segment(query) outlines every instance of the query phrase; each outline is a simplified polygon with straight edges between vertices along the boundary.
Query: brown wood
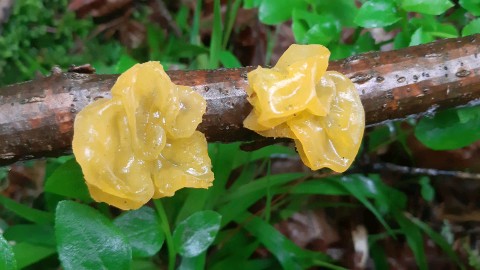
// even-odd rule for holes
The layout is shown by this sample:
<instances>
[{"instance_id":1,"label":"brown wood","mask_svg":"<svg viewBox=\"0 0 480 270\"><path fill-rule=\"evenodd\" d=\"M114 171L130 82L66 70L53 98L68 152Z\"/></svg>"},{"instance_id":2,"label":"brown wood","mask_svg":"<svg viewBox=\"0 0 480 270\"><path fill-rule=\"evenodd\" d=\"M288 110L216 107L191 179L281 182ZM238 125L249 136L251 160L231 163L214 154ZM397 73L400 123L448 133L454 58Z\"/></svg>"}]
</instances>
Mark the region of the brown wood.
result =
<instances>
[{"instance_id":1,"label":"brown wood","mask_svg":"<svg viewBox=\"0 0 480 270\"><path fill-rule=\"evenodd\" d=\"M474 103L480 98L480 34L458 39L447 39L424 45L394 51L365 53L342 60L331 62L329 68L345 74L353 80L359 90L366 114L367 125L375 125L387 120L404 118L410 115ZM48 77L0 88L0 165L10 164L15 161L50 156L58 156L69 152L73 134L73 121L77 112L96 99L109 97L109 90L114 83L118 75L99 75L68 72L63 74L57 72ZM199 130L205 133L208 140L225 142L254 140L260 137L243 128L242 122L251 109L246 99L245 88L249 86L245 76L253 67L235 69L200 70L190 71L173 71L167 72L176 84L189 85L204 96L208 103L207 110Z\"/></svg>"}]
</instances>

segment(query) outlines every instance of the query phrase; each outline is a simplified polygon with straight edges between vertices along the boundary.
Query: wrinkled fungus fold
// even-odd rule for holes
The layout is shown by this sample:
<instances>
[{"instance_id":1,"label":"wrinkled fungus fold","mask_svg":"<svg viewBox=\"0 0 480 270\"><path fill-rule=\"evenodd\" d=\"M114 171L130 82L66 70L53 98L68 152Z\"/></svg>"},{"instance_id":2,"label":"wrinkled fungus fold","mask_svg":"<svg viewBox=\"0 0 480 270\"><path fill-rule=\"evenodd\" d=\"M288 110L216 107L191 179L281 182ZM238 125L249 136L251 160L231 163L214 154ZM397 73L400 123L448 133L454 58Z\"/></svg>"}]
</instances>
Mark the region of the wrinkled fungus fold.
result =
<instances>
[{"instance_id":1,"label":"wrinkled fungus fold","mask_svg":"<svg viewBox=\"0 0 480 270\"><path fill-rule=\"evenodd\" d=\"M259 67L248 74L249 87L247 91L249 102L253 105L253 110L244 121L244 126L266 137L283 137L293 139L300 156L305 165L314 170L326 167L338 172L344 172L352 163L359 149L365 127L364 110L355 86L347 77L337 72L327 70L330 53L327 48L320 45L291 45L272 69Z\"/></svg>"},{"instance_id":2,"label":"wrinkled fungus fold","mask_svg":"<svg viewBox=\"0 0 480 270\"><path fill-rule=\"evenodd\" d=\"M204 134L196 130L206 109L206 102L202 96L186 86L174 85L159 62L148 62L143 64L138 64L120 75L112 89L112 99L100 99L86 106L76 117L74 125L74 135L72 146L76 159L81 166L87 186L93 199L100 202L104 202L124 210L139 208L151 199L174 195L176 191L184 187L199 188L209 188L214 178L211 169L211 163L207 150L207 144Z\"/></svg>"}]
</instances>

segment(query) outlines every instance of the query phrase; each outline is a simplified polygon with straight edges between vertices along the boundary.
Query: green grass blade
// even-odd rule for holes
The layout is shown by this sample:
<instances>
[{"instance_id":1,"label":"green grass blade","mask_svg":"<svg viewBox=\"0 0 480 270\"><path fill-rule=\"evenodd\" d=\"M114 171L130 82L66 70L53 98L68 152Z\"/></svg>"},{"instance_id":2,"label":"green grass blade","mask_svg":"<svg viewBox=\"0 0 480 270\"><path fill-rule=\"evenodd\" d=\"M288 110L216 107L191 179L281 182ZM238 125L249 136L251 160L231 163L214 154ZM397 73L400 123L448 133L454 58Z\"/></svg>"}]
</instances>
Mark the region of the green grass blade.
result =
<instances>
[{"instance_id":1,"label":"green grass blade","mask_svg":"<svg viewBox=\"0 0 480 270\"><path fill-rule=\"evenodd\" d=\"M219 64L219 54L221 50L222 36L222 22L220 10L220 0L214 0L214 11L213 28L210 43L210 49L209 68L212 69L218 68Z\"/></svg>"},{"instance_id":2,"label":"green grass blade","mask_svg":"<svg viewBox=\"0 0 480 270\"><path fill-rule=\"evenodd\" d=\"M306 269L314 264L321 265L329 268L331 259L326 255L321 253L304 250L296 245L272 226L256 216L245 214L236 217L235 220L238 224L242 224L244 228L259 240L278 260L284 269Z\"/></svg>"},{"instance_id":3,"label":"green grass blade","mask_svg":"<svg viewBox=\"0 0 480 270\"><path fill-rule=\"evenodd\" d=\"M406 217L414 224L430 237L451 259L462 269L465 269L464 265L461 262L458 256L454 251L452 245L448 243L444 237L438 233L436 232L430 227L428 225L417 218L412 216L408 213L405 213Z\"/></svg>"},{"instance_id":4,"label":"green grass blade","mask_svg":"<svg viewBox=\"0 0 480 270\"><path fill-rule=\"evenodd\" d=\"M4 196L0 194L0 205L3 205L7 209L11 211L20 217L32 222L39 224L53 224L54 218L53 214L51 213L35 209L19 203Z\"/></svg>"},{"instance_id":5,"label":"green grass blade","mask_svg":"<svg viewBox=\"0 0 480 270\"><path fill-rule=\"evenodd\" d=\"M230 35L233 29L234 24L236 19L237 13L239 9L241 4L244 1L240 0L235 0L232 6L231 1L231 0L228 1L226 16L226 20L225 18L226 24L224 30L222 46L223 49L226 49Z\"/></svg>"}]
</instances>

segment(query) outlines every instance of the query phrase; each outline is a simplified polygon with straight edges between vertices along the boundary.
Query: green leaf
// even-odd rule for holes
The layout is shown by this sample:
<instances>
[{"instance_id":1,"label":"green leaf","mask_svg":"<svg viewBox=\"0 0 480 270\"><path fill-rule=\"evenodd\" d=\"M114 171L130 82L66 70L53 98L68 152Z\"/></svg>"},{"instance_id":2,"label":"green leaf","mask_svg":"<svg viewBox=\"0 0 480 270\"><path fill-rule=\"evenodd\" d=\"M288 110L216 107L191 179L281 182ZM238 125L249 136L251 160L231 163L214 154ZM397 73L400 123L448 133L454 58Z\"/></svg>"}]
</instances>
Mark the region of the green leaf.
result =
<instances>
[{"instance_id":1,"label":"green leaf","mask_svg":"<svg viewBox=\"0 0 480 270\"><path fill-rule=\"evenodd\" d=\"M331 268L329 263L330 259L328 256L319 252L313 252L301 249L272 226L263 220L256 216L247 214L235 217L235 221L239 224L243 224L246 230L257 238L278 260L284 269L308 269L310 266L320 264L329 268Z\"/></svg>"},{"instance_id":2,"label":"green leaf","mask_svg":"<svg viewBox=\"0 0 480 270\"><path fill-rule=\"evenodd\" d=\"M420 270L428 270L427 263L426 254L424 248L424 239L419 228L403 215L405 214L401 212L395 213L395 218L399 225L400 225L401 229L405 236L408 244L416 260L417 265Z\"/></svg>"},{"instance_id":3,"label":"green leaf","mask_svg":"<svg viewBox=\"0 0 480 270\"><path fill-rule=\"evenodd\" d=\"M55 248L38 245L35 245L27 243L18 243L12 247L17 263L17 268L21 269L28 266L38 262L56 253L56 249Z\"/></svg>"},{"instance_id":4,"label":"green leaf","mask_svg":"<svg viewBox=\"0 0 480 270\"><path fill-rule=\"evenodd\" d=\"M292 194L302 194L323 195L334 195L339 196L350 195L350 192L346 189L333 178L326 178L322 179L313 179L299 184L294 187L290 192Z\"/></svg>"},{"instance_id":5,"label":"green leaf","mask_svg":"<svg viewBox=\"0 0 480 270\"><path fill-rule=\"evenodd\" d=\"M466 25L462 30L462 36L466 36L475 34L480 33L480 18L476 18L478 19L473 20Z\"/></svg>"},{"instance_id":6,"label":"green leaf","mask_svg":"<svg viewBox=\"0 0 480 270\"><path fill-rule=\"evenodd\" d=\"M331 48L331 54L330 59L332 60L336 60L345 58L351 56L355 54L355 48L353 45L347 44L343 44L341 43L336 45Z\"/></svg>"},{"instance_id":7,"label":"green leaf","mask_svg":"<svg viewBox=\"0 0 480 270\"><path fill-rule=\"evenodd\" d=\"M278 24L286 21L290 19L292 15L292 10L297 9L295 8L301 9L305 9L306 5L305 1L301 0L262 0L259 9L259 20L265 24L272 25Z\"/></svg>"},{"instance_id":8,"label":"green leaf","mask_svg":"<svg viewBox=\"0 0 480 270\"><path fill-rule=\"evenodd\" d=\"M397 34L394 39L394 49L398 49L407 47L409 46L410 38L410 37L406 35L408 34L404 34L407 32L401 32Z\"/></svg>"},{"instance_id":9,"label":"green leaf","mask_svg":"<svg viewBox=\"0 0 480 270\"><path fill-rule=\"evenodd\" d=\"M227 224L237 216L247 212L247 209L259 200L267 195L267 191L266 188L270 188L271 194L276 194L280 190L279 186L287 184L299 178L303 174L299 173L292 173L288 174L279 174L267 176L251 182L242 186L235 190L229 190L229 191L222 202L219 212L222 216L222 226ZM225 205L224 200L229 201Z\"/></svg>"},{"instance_id":10,"label":"green leaf","mask_svg":"<svg viewBox=\"0 0 480 270\"><path fill-rule=\"evenodd\" d=\"M3 236L4 235L0 234L0 270L13 270L17 269L17 264L12 247L10 245Z\"/></svg>"},{"instance_id":11,"label":"green leaf","mask_svg":"<svg viewBox=\"0 0 480 270\"><path fill-rule=\"evenodd\" d=\"M88 203L93 201L89 194L89 192L84 179L82 171L80 166L75 159L71 159L61 165L48 177L44 188L46 192L52 193L70 198L78 199Z\"/></svg>"},{"instance_id":12,"label":"green leaf","mask_svg":"<svg viewBox=\"0 0 480 270\"><path fill-rule=\"evenodd\" d=\"M214 0L213 4L214 6L214 13L213 26L210 43L209 66L210 69L214 69L218 67L219 53L221 49L222 39L222 20L220 10L220 0Z\"/></svg>"},{"instance_id":13,"label":"green leaf","mask_svg":"<svg viewBox=\"0 0 480 270\"><path fill-rule=\"evenodd\" d=\"M413 26L418 29L421 28L423 33L432 36L430 37L445 38L454 38L459 36L458 31L454 25L450 23L441 23L436 16L430 15L423 15L422 17L412 18L410 21Z\"/></svg>"},{"instance_id":14,"label":"green leaf","mask_svg":"<svg viewBox=\"0 0 480 270\"><path fill-rule=\"evenodd\" d=\"M357 15L354 20L356 24L365 28L385 27L394 23L401 19L393 1L389 0L372 0L364 3L361 7Z\"/></svg>"},{"instance_id":15,"label":"green leaf","mask_svg":"<svg viewBox=\"0 0 480 270\"><path fill-rule=\"evenodd\" d=\"M251 193L259 191L264 191L266 195L266 188L270 187L270 188L288 183L292 181L300 178L306 175L303 173L284 173L280 174L268 175L258 179L247 184L242 186L235 190L229 190L228 194L225 194L224 201L234 201L243 197Z\"/></svg>"},{"instance_id":16,"label":"green leaf","mask_svg":"<svg viewBox=\"0 0 480 270\"><path fill-rule=\"evenodd\" d=\"M159 222L155 211L149 207L145 206L136 210L125 212L114 220L114 224L123 232L130 244L132 249L132 254L134 258L149 257L154 255L159 251L163 244L164 240L164 235L161 231Z\"/></svg>"},{"instance_id":17,"label":"green leaf","mask_svg":"<svg viewBox=\"0 0 480 270\"><path fill-rule=\"evenodd\" d=\"M244 1L244 6L242 6L246 9L249 9L257 7L261 4L261 0L244 0L243 3Z\"/></svg>"},{"instance_id":18,"label":"green leaf","mask_svg":"<svg viewBox=\"0 0 480 270\"><path fill-rule=\"evenodd\" d=\"M309 1L314 3L316 8L316 12L320 14L329 14L337 20L338 20L343 27L354 27L356 26L353 20L357 16L358 9L356 5L356 1L348 0L335 0L335 5L330 1Z\"/></svg>"},{"instance_id":19,"label":"green leaf","mask_svg":"<svg viewBox=\"0 0 480 270\"><path fill-rule=\"evenodd\" d=\"M338 20L329 14L321 15L316 14L300 9L293 10L293 17L292 30L297 43L306 44L317 44L328 45L331 41L339 38L341 30L340 24Z\"/></svg>"},{"instance_id":20,"label":"green leaf","mask_svg":"<svg viewBox=\"0 0 480 270\"><path fill-rule=\"evenodd\" d=\"M56 211L55 226L55 232L59 257L64 269L129 269L132 258L132 252L129 244L124 235L104 216L92 208L72 201L59 201Z\"/></svg>"},{"instance_id":21,"label":"green leaf","mask_svg":"<svg viewBox=\"0 0 480 270\"><path fill-rule=\"evenodd\" d=\"M402 4L402 8L406 11L432 15L440 15L455 5L449 0L403 0Z\"/></svg>"},{"instance_id":22,"label":"green leaf","mask_svg":"<svg viewBox=\"0 0 480 270\"><path fill-rule=\"evenodd\" d=\"M138 63L137 61L127 54L122 54L115 67L115 71L118 73L122 73L129 69L133 66Z\"/></svg>"},{"instance_id":23,"label":"green leaf","mask_svg":"<svg viewBox=\"0 0 480 270\"><path fill-rule=\"evenodd\" d=\"M430 183L430 179L427 177L422 177L419 182L419 183L421 187L421 194L423 199L430 202L433 200L435 193L435 191L433 187L432 187Z\"/></svg>"},{"instance_id":24,"label":"green leaf","mask_svg":"<svg viewBox=\"0 0 480 270\"><path fill-rule=\"evenodd\" d=\"M421 119L415 128L415 136L426 146L435 150L449 150L461 148L467 146L480 139L480 107L467 107L442 111L436 113L433 118L425 117Z\"/></svg>"},{"instance_id":25,"label":"green leaf","mask_svg":"<svg viewBox=\"0 0 480 270\"><path fill-rule=\"evenodd\" d=\"M420 27L415 31L411 37L411 42L410 40L409 46L414 46L431 42L434 40L433 36L428 32L424 31L422 27Z\"/></svg>"},{"instance_id":26,"label":"green leaf","mask_svg":"<svg viewBox=\"0 0 480 270\"><path fill-rule=\"evenodd\" d=\"M444 237L440 234L435 231L429 226L428 225L417 218L414 217L409 214L406 214L406 217L414 224L428 235L452 260L462 269L464 269L464 266L455 252L453 248L452 244L448 243Z\"/></svg>"},{"instance_id":27,"label":"green leaf","mask_svg":"<svg viewBox=\"0 0 480 270\"><path fill-rule=\"evenodd\" d=\"M177 270L204 270L205 268L206 255L204 251L201 254L195 257L182 257L181 263Z\"/></svg>"},{"instance_id":28,"label":"green leaf","mask_svg":"<svg viewBox=\"0 0 480 270\"><path fill-rule=\"evenodd\" d=\"M480 0L460 0L459 3L459 4L469 12L476 16L480 16Z\"/></svg>"},{"instance_id":29,"label":"green leaf","mask_svg":"<svg viewBox=\"0 0 480 270\"><path fill-rule=\"evenodd\" d=\"M56 247L56 244L53 226L49 225L23 224L14 225L15 226L8 227L4 234L5 238L10 241L14 241L17 243L24 242L37 245L49 246Z\"/></svg>"},{"instance_id":30,"label":"green leaf","mask_svg":"<svg viewBox=\"0 0 480 270\"><path fill-rule=\"evenodd\" d=\"M31 208L25 205L21 204L2 195L0 195L0 205L3 205L7 209L11 211L17 215L29 221L39 224L53 224L53 215L50 213Z\"/></svg>"},{"instance_id":31,"label":"green leaf","mask_svg":"<svg viewBox=\"0 0 480 270\"><path fill-rule=\"evenodd\" d=\"M197 212L178 224L173 234L173 240L178 253L185 257L193 257L197 256L206 250L213 242L220 228L221 220L221 215L214 211L207 210L205 211Z\"/></svg>"},{"instance_id":32,"label":"green leaf","mask_svg":"<svg viewBox=\"0 0 480 270\"><path fill-rule=\"evenodd\" d=\"M159 265L156 264L153 259L156 259L154 258L150 259L141 259L133 260L132 264L131 269L136 270L157 270L159 269Z\"/></svg>"},{"instance_id":33,"label":"green leaf","mask_svg":"<svg viewBox=\"0 0 480 270\"><path fill-rule=\"evenodd\" d=\"M237 68L242 66L240 62L234 54L233 54L229 51L222 50L219 55L220 61L225 68Z\"/></svg>"},{"instance_id":34,"label":"green leaf","mask_svg":"<svg viewBox=\"0 0 480 270\"><path fill-rule=\"evenodd\" d=\"M387 230L389 233L393 232L391 228L383 217L378 208L373 205L367 198L374 198L378 202L377 205L381 206L386 208L389 203L389 198L387 192L383 192L381 184L377 181L377 182L370 178L359 175L353 175L349 176L342 177L339 183L364 205L367 209L371 211L374 215Z\"/></svg>"}]
</instances>

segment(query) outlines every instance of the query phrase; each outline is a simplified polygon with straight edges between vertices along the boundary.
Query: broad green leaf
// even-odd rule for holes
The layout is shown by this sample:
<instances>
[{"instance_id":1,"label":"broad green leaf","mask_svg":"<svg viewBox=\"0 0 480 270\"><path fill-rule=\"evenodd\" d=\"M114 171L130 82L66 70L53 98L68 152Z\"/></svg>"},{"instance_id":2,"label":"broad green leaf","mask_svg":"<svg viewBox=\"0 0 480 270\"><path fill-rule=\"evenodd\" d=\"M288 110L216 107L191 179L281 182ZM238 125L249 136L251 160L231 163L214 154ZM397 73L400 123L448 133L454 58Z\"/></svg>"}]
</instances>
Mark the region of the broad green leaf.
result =
<instances>
[{"instance_id":1,"label":"broad green leaf","mask_svg":"<svg viewBox=\"0 0 480 270\"><path fill-rule=\"evenodd\" d=\"M353 45L347 44L343 44L341 43L336 45L331 48L331 53L330 60L336 60L345 58L351 56L355 54L355 48Z\"/></svg>"},{"instance_id":2,"label":"broad green leaf","mask_svg":"<svg viewBox=\"0 0 480 270\"><path fill-rule=\"evenodd\" d=\"M432 15L440 15L455 5L449 0L403 0L402 4L402 8L406 11Z\"/></svg>"},{"instance_id":3,"label":"broad green leaf","mask_svg":"<svg viewBox=\"0 0 480 270\"><path fill-rule=\"evenodd\" d=\"M76 161L75 159L71 159L58 167L51 175L52 176L48 177L44 187L46 192L52 193L70 198L78 199L88 203L93 201L89 194L88 188L87 188L80 165Z\"/></svg>"},{"instance_id":4,"label":"broad green leaf","mask_svg":"<svg viewBox=\"0 0 480 270\"><path fill-rule=\"evenodd\" d=\"M394 49L398 49L408 47L409 45L410 40L410 36L407 35L406 32L401 32L397 34L394 39Z\"/></svg>"},{"instance_id":5,"label":"broad green leaf","mask_svg":"<svg viewBox=\"0 0 480 270\"><path fill-rule=\"evenodd\" d=\"M5 238L10 241L14 241L17 243L24 242L32 244L39 245L55 247L56 245L54 230L53 226L48 225L24 224L21 224L8 227L4 234Z\"/></svg>"},{"instance_id":6,"label":"broad green leaf","mask_svg":"<svg viewBox=\"0 0 480 270\"><path fill-rule=\"evenodd\" d=\"M414 46L431 42L434 40L433 36L428 32L424 31L422 27L420 27L415 31L411 37L410 44L409 42L409 46Z\"/></svg>"},{"instance_id":7,"label":"broad green leaf","mask_svg":"<svg viewBox=\"0 0 480 270\"><path fill-rule=\"evenodd\" d=\"M155 255L160 249L164 241L164 235L161 230L159 221L155 212L152 208L145 206L139 209L125 212L114 220L114 224L123 232L131 246L132 250L132 254L134 258L149 257Z\"/></svg>"},{"instance_id":8,"label":"broad green leaf","mask_svg":"<svg viewBox=\"0 0 480 270\"><path fill-rule=\"evenodd\" d=\"M462 36L466 36L475 34L480 33L480 18L476 18L478 19L473 20L466 25L462 30Z\"/></svg>"},{"instance_id":9,"label":"broad green leaf","mask_svg":"<svg viewBox=\"0 0 480 270\"><path fill-rule=\"evenodd\" d=\"M457 28L451 23L442 23L438 20L437 16L429 15L424 15L421 17L412 18L410 21L413 26L418 29L421 28L423 33L432 36L430 37L445 38L454 38L459 36Z\"/></svg>"},{"instance_id":10,"label":"broad green leaf","mask_svg":"<svg viewBox=\"0 0 480 270\"><path fill-rule=\"evenodd\" d=\"M422 118L416 126L415 129L415 136L426 146L435 150L449 150L461 148L467 146L480 139L480 107L468 107L456 109L451 109L438 112L432 118L426 117Z\"/></svg>"},{"instance_id":11,"label":"broad green leaf","mask_svg":"<svg viewBox=\"0 0 480 270\"><path fill-rule=\"evenodd\" d=\"M361 7L357 15L354 20L355 23L360 26L366 28L384 27L393 24L401 19L393 1L389 0L372 0L364 3Z\"/></svg>"},{"instance_id":12,"label":"broad green leaf","mask_svg":"<svg viewBox=\"0 0 480 270\"><path fill-rule=\"evenodd\" d=\"M435 28L434 30L430 32L434 37L443 38L454 38L459 37L459 35L458 31L454 25L453 24L445 23L437 23L436 25L435 23Z\"/></svg>"},{"instance_id":13,"label":"broad green leaf","mask_svg":"<svg viewBox=\"0 0 480 270\"><path fill-rule=\"evenodd\" d=\"M261 0L244 0L243 3L244 1L244 6L242 6L246 9L249 9L257 7L261 4Z\"/></svg>"},{"instance_id":14,"label":"broad green leaf","mask_svg":"<svg viewBox=\"0 0 480 270\"><path fill-rule=\"evenodd\" d=\"M6 209L27 220L39 224L52 224L54 219L53 214L35 209L19 203L4 196L0 194L0 205L3 205Z\"/></svg>"},{"instance_id":15,"label":"broad green leaf","mask_svg":"<svg viewBox=\"0 0 480 270\"><path fill-rule=\"evenodd\" d=\"M329 14L333 17L337 19L343 27L355 27L353 20L356 16L358 11L355 0L335 0L334 4L330 1L319 1L313 0L315 1L309 1L315 3L316 11L320 14Z\"/></svg>"},{"instance_id":16,"label":"broad green leaf","mask_svg":"<svg viewBox=\"0 0 480 270\"><path fill-rule=\"evenodd\" d=\"M29 266L42 260L56 253L56 249L52 247L48 247L40 245L36 245L28 243L16 243L12 248L15 255L15 258L17 262L17 267L20 269Z\"/></svg>"},{"instance_id":17,"label":"broad green leaf","mask_svg":"<svg viewBox=\"0 0 480 270\"><path fill-rule=\"evenodd\" d=\"M264 23L264 24L273 25L284 22L288 20L292 17L292 10L297 9L295 8L301 9L305 9L306 5L305 1L301 0L262 0L259 9L259 17L260 21Z\"/></svg>"},{"instance_id":18,"label":"broad green leaf","mask_svg":"<svg viewBox=\"0 0 480 270\"><path fill-rule=\"evenodd\" d=\"M74 269L129 269L132 259L132 252L129 243L119 229L114 226L111 221L97 211L90 207L71 201L59 201L56 211L55 224L55 232L59 257L65 270Z\"/></svg>"},{"instance_id":19,"label":"broad green leaf","mask_svg":"<svg viewBox=\"0 0 480 270\"><path fill-rule=\"evenodd\" d=\"M219 54L219 57L220 61L225 68L237 68L242 66L240 62L234 54L233 54L229 51L222 50Z\"/></svg>"},{"instance_id":20,"label":"broad green leaf","mask_svg":"<svg viewBox=\"0 0 480 270\"><path fill-rule=\"evenodd\" d=\"M13 270L17 269L17 264L12 247L11 246L6 240L3 236L4 235L0 234L0 270Z\"/></svg>"},{"instance_id":21,"label":"broad green leaf","mask_svg":"<svg viewBox=\"0 0 480 270\"><path fill-rule=\"evenodd\" d=\"M293 17L292 30L297 43L306 44L317 44L328 45L331 41L339 38L341 30L340 22L330 14L319 15L300 9L293 10Z\"/></svg>"},{"instance_id":22,"label":"broad green leaf","mask_svg":"<svg viewBox=\"0 0 480 270\"><path fill-rule=\"evenodd\" d=\"M220 228L221 220L222 219L221 215L214 211L208 210L205 211L197 212L178 224L173 233L173 241L177 251L184 257L193 257L197 256L206 250L213 242Z\"/></svg>"},{"instance_id":23,"label":"broad green leaf","mask_svg":"<svg viewBox=\"0 0 480 270\"><path fill-rule=\"evenodd\" d=\"M205 252L203 252L199 255L194 257L182 257L181 263L177 270L204 270L205 268L206 256Z\"/></svg>"},{"instance_id":24,"label":"broad green leaf","mask_svg":"<svg viewBox=\"0 0 480 270\"><path fill-rule=\"evenodd\" d=\"M372 51L379 50L379 46L377 46L375 41L372 36L370 32L367 32L363 34L356 40L354 48L357 54Z\"/></svg>"},{"instance_id":25,"label":"broad green leaf","mask_svg":"<svg viewBox=\"0 0 480 270\"><path fill-rule=\"evenodd\" d=\"M133 270L157 270L159 269L159 265L154 262L154 259L156 258L151 258L149 259L139 259L133 260L131 268Z\"/></svg>"},{"instance_id":26,"label":"broad green leaf","mask_svg":"<svg viewBox=\"0 0 480 270\"><path fill-rule=\"evenodd\" d=\"M476 16L480 16L480 0L460 0L459 3L461 6L471 13Z\"/></svg>"}]
</instances>

